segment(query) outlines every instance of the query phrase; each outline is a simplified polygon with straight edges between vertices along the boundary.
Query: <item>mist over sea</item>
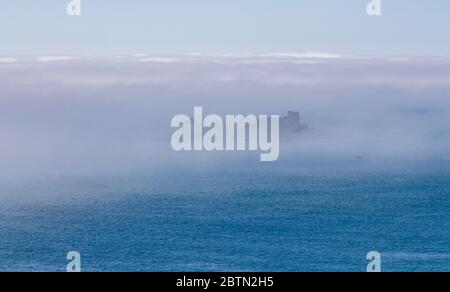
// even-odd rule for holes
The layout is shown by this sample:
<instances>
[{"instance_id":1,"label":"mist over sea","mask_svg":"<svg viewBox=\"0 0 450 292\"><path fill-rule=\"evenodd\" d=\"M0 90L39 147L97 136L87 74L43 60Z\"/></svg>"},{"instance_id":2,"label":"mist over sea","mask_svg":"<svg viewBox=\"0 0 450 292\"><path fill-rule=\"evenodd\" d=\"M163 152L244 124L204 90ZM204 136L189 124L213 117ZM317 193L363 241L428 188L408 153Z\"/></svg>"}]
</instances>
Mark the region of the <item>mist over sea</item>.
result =
<instances>
[{"instance_id":1,"label":"mist over sea","mask_svg":"<svg viewBox=\"0 0 450 292\"><path fill-rule=\"evenodd\" d=\"M0 271L65 271L67 251L80 251L83 271L366 271L366 253L374 250L381 253L384 271L448 271L450 267L450 128L450 59L434 57L367 57L311 54L222 55L150 55L91 57L48 56L41 58L23 57L0 65ZM284 114L296 110L309 129L281 142L280 159L272 163L259 163L259 153L173 152L170 146L170 119L177 114L192 115L194 106L202 106L206 114Z\"/></svg>"}]
</instances>

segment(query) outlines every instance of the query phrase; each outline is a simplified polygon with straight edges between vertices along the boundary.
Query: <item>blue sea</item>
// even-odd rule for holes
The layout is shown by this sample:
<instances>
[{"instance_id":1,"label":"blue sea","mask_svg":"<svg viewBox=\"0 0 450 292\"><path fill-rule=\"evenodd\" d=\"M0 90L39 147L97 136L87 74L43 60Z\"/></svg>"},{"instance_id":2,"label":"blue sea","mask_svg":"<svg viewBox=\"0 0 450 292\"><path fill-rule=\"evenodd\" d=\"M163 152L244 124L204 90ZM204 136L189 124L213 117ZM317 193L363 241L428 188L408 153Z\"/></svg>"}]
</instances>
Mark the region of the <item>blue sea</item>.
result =
<instances>
[{"instance_id":1,"label":"blue sea","mask_svg":"<svg viewBox=\"0 0 450 292\"><path fill-rule=\"evenodd\" d=\"M5 201L0 205L0 271L65 271L67 263L66 256L69 251L78 251L81 255L81 271L366 271L368 251L377 251L382 254L382 271L450 271L450 166L444 163L396 167L376 168L281 165L256 164L238 168L229 167L192 170L185 168L115 176L88 176L31 180L26 183L4 183L0 189Z\"/></svg>"}]
</instances>

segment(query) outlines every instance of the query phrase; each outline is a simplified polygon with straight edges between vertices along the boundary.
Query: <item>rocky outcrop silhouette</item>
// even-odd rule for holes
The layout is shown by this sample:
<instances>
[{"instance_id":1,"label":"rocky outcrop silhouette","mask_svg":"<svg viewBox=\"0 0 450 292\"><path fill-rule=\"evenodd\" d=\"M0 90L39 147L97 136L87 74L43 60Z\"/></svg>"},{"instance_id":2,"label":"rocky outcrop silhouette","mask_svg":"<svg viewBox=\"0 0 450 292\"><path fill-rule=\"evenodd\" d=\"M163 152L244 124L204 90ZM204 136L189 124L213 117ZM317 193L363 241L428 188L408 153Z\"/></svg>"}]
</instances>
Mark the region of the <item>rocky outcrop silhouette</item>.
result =
<instances>
[{"instance_id":1,"label":"rocky outcrop silhouette","mask_svg":"<svg viewBox=\"0 0 450 292\"><path fill-rule=\"evenodd\" d=\"M302 124L301 122L300 113L295 111L288 111L288 112L287 116L281 117L280 118L280 132L283 134L293 134L302 132L308 129L309 128L307 124Z\"/></svg>"}]
</instances>

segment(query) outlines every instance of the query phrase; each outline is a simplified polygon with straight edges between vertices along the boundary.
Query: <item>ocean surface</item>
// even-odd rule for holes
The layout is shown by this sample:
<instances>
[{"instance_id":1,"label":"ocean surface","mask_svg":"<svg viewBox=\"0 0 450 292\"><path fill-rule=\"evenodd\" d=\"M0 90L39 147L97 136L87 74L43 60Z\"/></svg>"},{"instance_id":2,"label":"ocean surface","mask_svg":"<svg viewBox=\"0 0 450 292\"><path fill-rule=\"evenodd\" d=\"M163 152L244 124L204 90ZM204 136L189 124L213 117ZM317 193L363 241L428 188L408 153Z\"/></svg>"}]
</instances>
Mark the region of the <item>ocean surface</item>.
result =
<instances>
[{"instance_id":1,"label":"ocean surface","mask_svg":"<svg viewBox=\"0 0 450 292\"><path fill-rule=\"evenodd\" d=\"M186 169L155 171L138 175L98 176L82 176L78 178L57 178L2 184L0 212L0 271L65 271L67 263L66 256L69 251L78 251L81 255L81 267L83 271L365 271L368 263L365 257L369 251L377 251L382 254L382 271L450 271L450 168L448 164L437 163L424 166L405 167L397 169L372 169L285 165L256 164L241 168L217 168L194 170Z\"/></svg>"}]
</instances>

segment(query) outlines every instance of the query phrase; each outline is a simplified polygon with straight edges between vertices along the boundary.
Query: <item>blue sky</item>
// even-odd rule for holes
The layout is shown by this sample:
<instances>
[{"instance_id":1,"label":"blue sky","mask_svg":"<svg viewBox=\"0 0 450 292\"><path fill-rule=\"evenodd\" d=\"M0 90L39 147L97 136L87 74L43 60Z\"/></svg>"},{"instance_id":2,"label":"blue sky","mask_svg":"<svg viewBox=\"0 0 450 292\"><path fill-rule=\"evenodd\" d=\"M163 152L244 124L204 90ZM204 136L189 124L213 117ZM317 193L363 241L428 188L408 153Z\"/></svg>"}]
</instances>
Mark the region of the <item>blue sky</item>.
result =
<instances>
[{"instance_id":1,"label":"blue sky","mask_svg":"<svg viewBox=\"0 0 450 292\"><path fill-rule=\"evenodd\" d=\"M70 17L65 14L65 7L70 0L16 0L12 1L0 0L0 55L47 54L109 54L151 52L158 53L189 53L193 52L216 53L318 51L361 54L387 54L440 55L450 53L450 0L383 0L383 14L380 18L366 16L365 8L369 0L188 0L82 0L83 15L79 17Z\"/></svg>"}]
</instances>

